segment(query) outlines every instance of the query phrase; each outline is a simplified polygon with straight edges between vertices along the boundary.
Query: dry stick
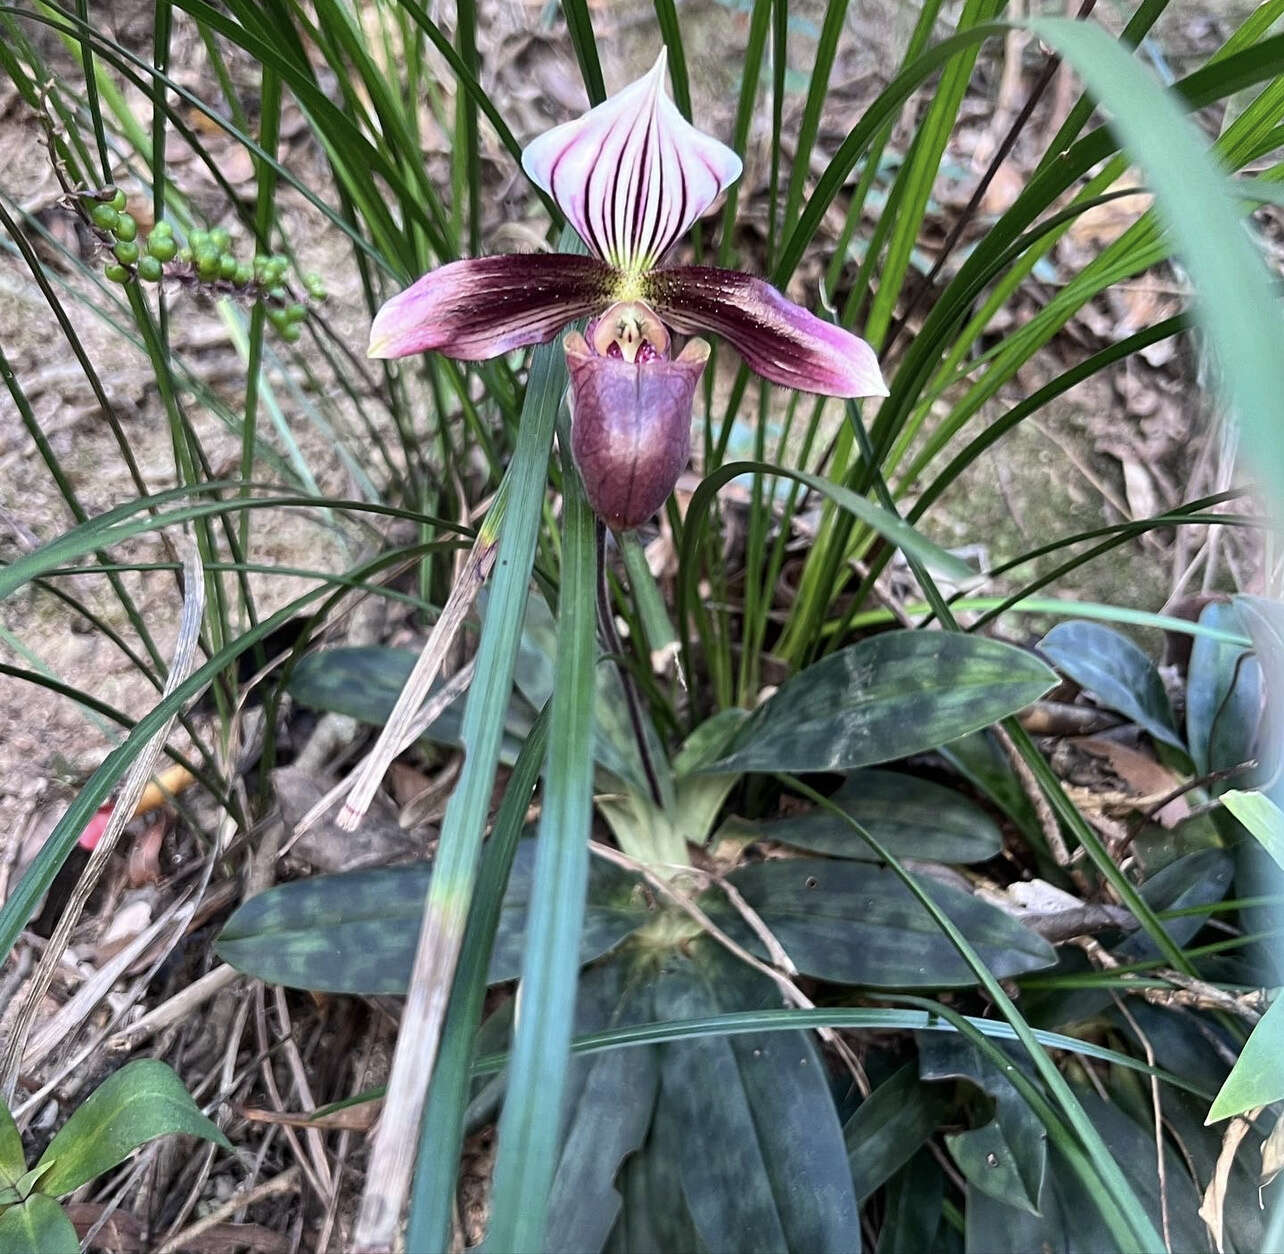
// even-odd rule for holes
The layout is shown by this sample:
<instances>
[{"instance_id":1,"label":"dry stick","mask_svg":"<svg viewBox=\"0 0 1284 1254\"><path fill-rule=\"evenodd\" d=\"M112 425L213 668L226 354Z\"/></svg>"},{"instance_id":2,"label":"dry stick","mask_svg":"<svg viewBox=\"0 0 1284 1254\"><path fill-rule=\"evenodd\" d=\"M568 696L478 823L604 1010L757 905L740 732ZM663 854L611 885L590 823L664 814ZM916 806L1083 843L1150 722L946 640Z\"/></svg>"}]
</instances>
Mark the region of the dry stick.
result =
<instances>
[{"instance_id":1,"label":"dry stick","mask_svg":"<svg viewBox=\"0 0 1284 1254\"><path fill-rule=\"evenodd\" d=\"M1060 55L1052 54L1048 59L1025 104L1013 122L964 209L954 223L941 246L934 264L915 289L903 314L893 323L882 352L886 356L928 294L966 228L974 217L986 193L1031 117L1040 99L1053 80L1061 63ZM1085 20L1095 7L1096 0L1083 0L1076 15L1077 20Z\"/></svg>"},{"instance_id":2,"label":"dry stick","mask_svg":"<svg viewBox=\"0 0 1284 1254\"><path fill-rule=\"evenodd\" d=\"M87 863L43 955L14 1026L0 1069L0 1095L11 1104L25 1047L35 1012L50 986L56 968L87 901L96 886L123 828L133 815L177 715L176 711L159 727L130 768L107 825ZM197 548L188 542L183 561L184 592L178 637L161 700L167 699L188 676L195 660L204 604L204 574Z\"/></svg>"},{"instance_id":3,"label":"dry stick","mask_svg":"<svg viewBox=\"0 0 1284 1254\"><path fill-rule=\"evenodd\" d=\"M408 734L448 653L496 559L498 551L497 518L492 522L488 514L489 526L481 530L445 605L375 745L347 782L349 792L336 822L344 830L354 830L369 807L387 769L404 748Z\"/></svg>"},{"instance_id":4,"label":"dry stick","mask_svg":"<svg viewBox=\"0 0 1284 1254\"><path fill-rule=\"evenodd\" d=\"M1028 799L1034 808L1046 841L1054 860L1059 867L1068 868L1071 861L1070 854L1061 833L1059 822L1046 796L1006 730L1001 724L994 724L994 731Z\"/></svg>"},{"instance_id":5,"label":"dry stick","mask_svg":"<svg viewBox=\"0 0 1284 1254\"><path fill-rule=\"evenodd\" d=\"M1149 1077L1155 1132L1156 1161L1160 1204L1162 1235L1166 1254L1172 1254L1168 1191L1163 1139L1163 1118L1158 1076L1153 1073L1156 1063L1155 1053L1149 1039L1126 1006L1123 998L1112 991L1111 996L1117 1008L1130 1025L1141 1044L1152 1072Z\"/></svg>"},{"instance_id":6,"label":"dry stick","mask_svg":"<svg viewBox=\"0 0 1284 1254\"><path fill-rule=\"evenodd\" d=\"M227 1220L242 1208L269 1197L296 1191L299 1184L300 1168L296 1165L251 1189L235 1194L224 1203L182 1232L169 1239L156 1250L154 1254L173 1254L192 1243L195 1238Z\"/></svg>"},{"instance_id":7,"label":"dry stick","mask_svg":"<svg viewBox=\"0 0 1284 1254\"><path fill-rule=\"evenodd\" d=\"M154 1008L137 1021L129 1025L108 1040L108 1049L126 1052L154 1033L182 1020L231 983L241 977L241 973L226 963L207 973L172 997Z\"/></svg>"},{"instance_id":8,"label":"dry stick","mask_svg":"<svg viewBox=\"0 0 1284 1254\"><path fill-rule=\"evenodd\" d=\"M412 746L429 726L470 686L474 674L475 664L471 659L442 688L437 694L427 701L406 729L404 738L394 758ZM344 779L334 786L302 817L286 842L279 851L279 857L288 853L298 839L308 832L351 788L351 779Z\"/></svg>"}]
</instances>

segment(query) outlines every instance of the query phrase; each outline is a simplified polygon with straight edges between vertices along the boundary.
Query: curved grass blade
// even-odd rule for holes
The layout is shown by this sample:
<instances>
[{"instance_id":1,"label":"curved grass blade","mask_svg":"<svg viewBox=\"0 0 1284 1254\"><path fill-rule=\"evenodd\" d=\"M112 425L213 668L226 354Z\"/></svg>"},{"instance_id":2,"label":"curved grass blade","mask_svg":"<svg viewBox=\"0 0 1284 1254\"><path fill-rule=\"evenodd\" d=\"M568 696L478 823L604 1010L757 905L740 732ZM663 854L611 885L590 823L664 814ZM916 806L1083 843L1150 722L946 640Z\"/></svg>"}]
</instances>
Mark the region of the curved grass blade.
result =
<instances>
[{"instance_id":1,"label":"curved grass blade","mask_svg":"<svg viewBox=\"0 0 1284 1254\"><path fill-rule=\"evenodd\" d=\"M532 357L516 450L508 472L510 490L500 541L499 573L495 576L461 731L466 758L443 821L435 871L427 898L414 974L389 1081L389 1111L377 1132L354 1236L356 1243L376 1250L391 1246L410 1183L420 1120L433 1067L472 894L510 694L541 517L555 418L567 380L560 344L537 347ZM583 248L571 231L564 231L559 247L565 252Z\"/></svg>"},{"instance_id":2,"label":"curved grass blade","mask_svg":"<svg viewBox=\"0 0 1284 1254\"><path fill-rule=\"evenodd\" d=\"M1274 502L1284 501L1284 457L1276 430L1279 398L1284 394L1284 323L1265 267L1243 230L1231 188L1179 105L1103 29L1049 18L1030 23L1033 29L1072 62L1097 100L1111 110L1110 125L1145 171L1156 196L1156 205L1193 280L1197 295L1196 316L1217 353L1224 372L1224 389L1238 417L1260 452L1260 474Z\"/></svg>"},{"instance_id":3,"label":"curved grass blade","mask_svg":"<svg viewBox=\"0 0 1284 1254\"><path fill-rule=\"evenodd\" d=\"M533 900L529 908L527 942L518 994L519 1006L507 1093L500 1121L492 1213L486 1248L498 1252L543 1249L560 1131L562 1102L573 1022L588 869L588 838L591 824L595 698L597 564L594 519L570 459L568 439L562 439L564 519L557 651L543 805L537 842Z\"/></svg>"}]
</instances>

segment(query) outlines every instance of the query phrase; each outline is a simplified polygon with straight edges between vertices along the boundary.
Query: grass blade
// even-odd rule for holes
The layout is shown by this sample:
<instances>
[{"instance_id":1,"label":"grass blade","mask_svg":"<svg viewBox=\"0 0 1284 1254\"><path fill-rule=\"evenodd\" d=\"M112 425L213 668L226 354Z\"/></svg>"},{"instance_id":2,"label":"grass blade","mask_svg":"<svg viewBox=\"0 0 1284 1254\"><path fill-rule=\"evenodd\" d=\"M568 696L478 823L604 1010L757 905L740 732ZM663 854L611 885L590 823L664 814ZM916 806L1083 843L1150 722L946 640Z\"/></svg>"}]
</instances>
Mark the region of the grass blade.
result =
<instances>
[{"instance_id":1,"label":"grass blade","mask_svg":"<svg viewBox=\"0 0 1284 1254\"><path fill-rule=\"evenodd\" d=\"M592 799L596 640L596 581L595 522L569 456L569 438L563 438L564 523L557 653L541 819L509 1082L500 1123L491 1223L486 1248L495 1252L543 1249L561 1122L561 1109L574 1017L579 961L579 939L585 906Z\"/></svg>"}]
</instances>

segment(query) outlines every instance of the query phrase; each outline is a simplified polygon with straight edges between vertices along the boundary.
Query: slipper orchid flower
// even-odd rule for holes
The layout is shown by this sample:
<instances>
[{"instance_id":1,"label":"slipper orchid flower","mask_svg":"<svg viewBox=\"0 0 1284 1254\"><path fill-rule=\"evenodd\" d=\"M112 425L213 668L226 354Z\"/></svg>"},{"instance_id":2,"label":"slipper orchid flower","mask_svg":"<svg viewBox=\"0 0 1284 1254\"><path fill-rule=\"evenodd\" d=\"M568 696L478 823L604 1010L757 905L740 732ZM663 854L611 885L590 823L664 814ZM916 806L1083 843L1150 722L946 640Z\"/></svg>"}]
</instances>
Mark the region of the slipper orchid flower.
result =
<instances>
[{"instance_id":1,"label":"slipper orchid flower","mask_svg":"<svg viewBox=\"0 0 1284 1254\"><path fill-rule=\"evenodd\" d=\"M589 316L585 334L570 331L564 341L572 401L572 452L594 511L613 529L626 530L649 518L667 499L688 459L693 399L710 350L704 339L691 338L674 357L671 333L714 332L728 341L757 374L786 387L844 398L887 395L874 352L863 340L797 306L765 281L737 271L694 266L660 266L669 249L741 174L742 162L731 149L688 123L665 92L665 52L649 73L584 115L536 138L523 152L524 171L557 202L592 254L498 255L449 263L432 271L380 308L372 327L369 355L388 359L433 349L456 359L478 361L551 339L570 322Z\"/></svg>"}]
</instances>

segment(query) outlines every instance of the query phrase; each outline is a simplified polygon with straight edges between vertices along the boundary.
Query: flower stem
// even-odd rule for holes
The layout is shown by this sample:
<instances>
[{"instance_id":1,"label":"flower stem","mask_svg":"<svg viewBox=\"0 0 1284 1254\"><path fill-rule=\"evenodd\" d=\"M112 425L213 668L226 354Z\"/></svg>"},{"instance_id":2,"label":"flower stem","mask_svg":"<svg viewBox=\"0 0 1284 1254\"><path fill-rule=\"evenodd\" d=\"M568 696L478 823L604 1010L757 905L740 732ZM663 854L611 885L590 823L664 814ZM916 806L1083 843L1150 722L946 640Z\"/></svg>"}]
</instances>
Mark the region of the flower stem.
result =
<instances>
[{"instance_id":1,"label":"flower stem","mask_svg":"<svg viewBox=\"0 0 1284 1254\"><path fill-rule=\"evenodd\" d=\"M596 536L598 574L597 607L599 627L607 653L612 657L618 668L625 695L626 703L639 754L652 796L657 807L663 808L662 794L644 728L637 689L624 657L623 645L616 629L611 603L606 560L606 527L601 519L596 519Z\"/></svg>"}]
</instances>

